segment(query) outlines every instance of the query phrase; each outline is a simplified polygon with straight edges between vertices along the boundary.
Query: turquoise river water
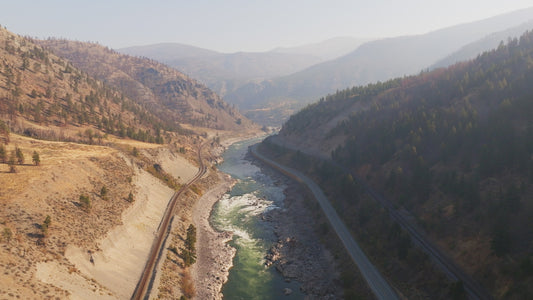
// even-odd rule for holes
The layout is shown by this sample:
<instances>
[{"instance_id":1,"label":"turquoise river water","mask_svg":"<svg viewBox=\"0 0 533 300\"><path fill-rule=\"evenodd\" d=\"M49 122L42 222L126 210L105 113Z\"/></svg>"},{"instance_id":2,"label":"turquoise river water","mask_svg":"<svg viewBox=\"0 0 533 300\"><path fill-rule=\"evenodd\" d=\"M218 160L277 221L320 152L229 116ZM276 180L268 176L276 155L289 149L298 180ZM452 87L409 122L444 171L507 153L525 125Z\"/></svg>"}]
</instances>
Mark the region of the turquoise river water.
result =
<instances>
[{"instance_id":1,"label":"turquoise river water","mask_svg":"<svg viewBox=\"0 0 533 300\"><path fill-rule=\"evenodd\" d=\"M275 241L275 236L270 224L261 219L261 213L271 209L277 209L283 205L284 196L283 191L285 186L275 183L274 179L264 173L258 168L245 159L248 146L257 143L260 139L253 139L234 144L228 148L224 155L224 162L219 166L220 170L233 176L238 182L229 193L225 194L221 200L214 206L211 218L211 223L217 230L234 232L234 238L229 244L237 249L233 262L233 267L230 271L228 281L224 286L222 292L225 299L230 300L237 299L256 300L285 299L303 299L304 295L299 290L299 283L294 282L287 283L274 267L266 268L264 258L268 251ZM283 294L283 288L289 288L294 292L287 296Z\"/></svg>"}]
</instances>

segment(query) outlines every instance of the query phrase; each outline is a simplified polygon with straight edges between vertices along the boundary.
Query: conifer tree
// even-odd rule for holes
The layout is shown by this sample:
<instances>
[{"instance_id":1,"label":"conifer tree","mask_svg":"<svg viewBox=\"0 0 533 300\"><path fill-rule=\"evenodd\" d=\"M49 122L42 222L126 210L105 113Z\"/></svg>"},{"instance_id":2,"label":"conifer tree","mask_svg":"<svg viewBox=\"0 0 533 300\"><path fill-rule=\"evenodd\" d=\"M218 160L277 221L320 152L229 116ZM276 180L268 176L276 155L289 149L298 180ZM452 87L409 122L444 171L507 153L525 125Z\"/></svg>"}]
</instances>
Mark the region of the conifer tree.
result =
<instances>
[{"instance_id":1,"label":"conifer tree","mask_svg":"<svg viewBox=\"0 0 533 300\"><path fill-rule=\"evenodd\" d=\"M36 166L39 166L40 164L40 157L38 153L39 152L34 151L33 153L32 160Z\"/></svg>"},{"instance_id":2,"label":"conifer tree","mask_svg":"<svg viewBox=\"0 0 533 300\"><path fill-rule=\"evenodd\" d=\"M7 153L5 147L2 145L0 145L0 163L6 163L7 161Z\"/></svg>"},{"instance_id":3,"label":"conifer tree","mask_svg":"<svg viewBox=\"0 0 533 300\"><path fill-rule=\"evenodd\" d=\"M15 152L16 157L17 161L18 164L21 165L24 163L24 155L22 151L19 147L16 147Z\"/></svg>"}]
</instances>

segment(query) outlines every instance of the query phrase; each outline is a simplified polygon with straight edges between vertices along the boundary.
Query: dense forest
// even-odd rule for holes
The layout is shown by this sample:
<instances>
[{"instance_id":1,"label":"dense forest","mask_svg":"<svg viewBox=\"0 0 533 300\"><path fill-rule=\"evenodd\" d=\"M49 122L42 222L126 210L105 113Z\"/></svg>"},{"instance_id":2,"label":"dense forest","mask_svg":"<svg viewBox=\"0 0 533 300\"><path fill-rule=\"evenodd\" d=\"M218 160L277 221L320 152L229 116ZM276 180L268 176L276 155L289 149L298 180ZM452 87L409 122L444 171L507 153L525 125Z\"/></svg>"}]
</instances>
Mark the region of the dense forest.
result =
<instances>
[{"instance_id":1,"label":"dense forest","mask_svg":"<svg viewBox=\"0 0 533 300\"><path fill-rule=\"evenodd\" d=\"M420 227L461 266L476 278L498 298L515 299L531 298L533 292L533 32L527 32L519 38L500 43L497 49L481 54L474 60L456 64L448 68L340 91L309 106L290 118L279 134L282 139L297 136L313 136L319 139L313 143L336 145L328 155L336 162L348 167L383 193L400 208L405 209L411 213ZM345 206L350 206L350 197L345 197Z\"/></svg>"}]
</instances>

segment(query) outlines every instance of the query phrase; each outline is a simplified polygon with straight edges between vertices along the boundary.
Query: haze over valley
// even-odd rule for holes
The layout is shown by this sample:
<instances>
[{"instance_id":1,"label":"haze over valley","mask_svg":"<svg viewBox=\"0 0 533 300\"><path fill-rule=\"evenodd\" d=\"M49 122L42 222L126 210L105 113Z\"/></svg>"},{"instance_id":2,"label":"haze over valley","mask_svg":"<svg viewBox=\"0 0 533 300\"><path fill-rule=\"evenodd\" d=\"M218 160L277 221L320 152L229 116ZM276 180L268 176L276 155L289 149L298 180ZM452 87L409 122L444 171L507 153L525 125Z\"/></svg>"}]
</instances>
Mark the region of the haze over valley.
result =
<instances>
[{"instance_id":1,"label":"haze over valley","mask_svg":"<svg viewBox=\"0 0 533 300\"><path fill-rule=\"evenodd\" d=\"M25 0L2 4L0 35L0 299L528 299L533 298L533 7L526 1L443 1L433 2L337 1L329 4L299 1L163 2L96 1L75 3L53 0L46 4Z\"/></svg>"}]
</instances>

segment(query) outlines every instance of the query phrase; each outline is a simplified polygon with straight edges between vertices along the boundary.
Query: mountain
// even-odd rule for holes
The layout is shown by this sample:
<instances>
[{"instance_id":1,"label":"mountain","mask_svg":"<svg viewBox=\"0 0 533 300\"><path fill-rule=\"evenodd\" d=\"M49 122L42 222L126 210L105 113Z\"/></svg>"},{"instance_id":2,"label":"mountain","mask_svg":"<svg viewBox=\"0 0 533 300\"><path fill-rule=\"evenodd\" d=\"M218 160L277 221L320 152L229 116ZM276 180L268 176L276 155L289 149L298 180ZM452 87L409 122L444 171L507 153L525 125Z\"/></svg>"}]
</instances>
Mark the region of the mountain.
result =
<instances>
[{"instance_id":1,"label":"mountain","mask_svg":"<svg viewBox=\"0 0 533 300\"><path fill-rule=\"evenodd\" d=\"M421 74L342 90L307 107L289 119L276 138L271 139L277 144L300 150L295 156L294 161L330 183L332 196L347 224L351 224L355 232L380 212L373 203L362 205L363 197L356 197L353 178L347 177L332 179L332 169L320 163L311 163L301 154L305 153L330 159L355 173L388 197L402 214L407 215L442 249L461 267L480 282L498 299L530 299L533 294L533 107L533 30L523 35L480 55L476 59ZM385 226L385 238L394 234L385 220L376 220L375 226ZM396 256L401 261L410 261L410 253ZM360 237L365 241L374 234L364 231ZM389 241L374 241L378 246Z\"/></svg>"},{"instance_id":2,"label":"mountain","mask_svg":"<svg viewBox=\"0 0 533 300\"><path fill-rule=\"evenodd\" d=\"M269 78L287 75L306 68L321 61L320 58L307 54L294 53L268 52L260 53L242 52L227 54L181 44L156 44L158 45L141 46L119 49L118 51L126 54L147 57L163 62L201 81L222 96L251 81L259 81Z\"/></svg>"},{"instance_id":3,"label":"mountain","mask_svg":"<svg viewBox=\"0 0 533 300\"><path fill-rule=\"evenodd\" d=\"M167 247L179 249L184 245L181 238L190 224L193 206L206 191L219 186L222 180L229 186L230 182L222 177L213 165L223 151L220 140L251 133L247 129L256 127L221 100L210 90L171 68L149 60L137 59L118 54L99 45L55 40L38 41L16 35L0 27L0 264L0 296L24 299L68 298L91 299L129 299L134 292L153 247L154 232L168 233ZM166 280L151 287L158 297L177 298L185 270L183 259L164 256L161 271ZM40 44L63 49L57 53L70 54L71 61L55 54ZM171 227L163 228L161 220L169 212L172 216ZM225 133L208 128L223 128ZM182 188L179 199L174 194ZM75 66L76 61L86 72Z\"/></svg>"},{"instance_id":4,"label":"mountain","mask_svg":"<svg viewBox=\"0 0 533 300\"><path fill-rule=\"evenodd\" d=\"M270 52L276 53L299 54L308 55L320 58L321 60L326 61L334 59L347 54L353 51L363 44L373 39L368 38L366 39L361 38L345 37L337 37L317 43L293 47L281 47L271 50Z\"/></svg>"},{"instance_id":5,"label":"mountain","mask_svg":"<svg viewBox=\"0 0 533 300\"><path fill-rule=\"evenodd\" d=\"M247 110L262 111L265 119L280 114L276 111L273 115L269 110L269 107L282 105L291 108L300 107L325 95L350 86L385 80L394 77L415 74L429 67L464 46L495 32L499 32L518 25L533 19L533 8L530 8L498 16L484 20L455 26L420 35L391 38L373 41L363 44L354 51L342 57L315 65L296 73L286 76L266 80L262 82L251 82L226 95L225 100L238 106L246 114ZM275 118L277 122L283 121Z\"/></svg>"},{"instance_id":6,"label":"mountain","mask_svg":"<svg viewBox=\"0 0 533 300\"><path fill-rule=\"evenodd\" d=\"M118 52L134 56L147 57L162 62L166 62L189 58L198 58L224 55L221 53L206 49L188 45L176 43L161 43L142 46L135 46L118 49Z\"/></svg>"},{"instance_id":7,"label":"mountain","mask_svg":"<svg viewBox=\"0 0 533 300\"><path fill-rule=\"evenodd\" d=\"M453 53L431 66L430 70L441 67L446 67L461 61L464 61L476 58L476 56L486 51L496 48L501 42L505 42L509 39L521 36L525 31L533 29L533 20L531 20L512 28L507 29L503 31L493 33L481 39L466 45L457 51Z\"/></svg>"},{"instance_id":8,"label":"mountain","mask_svg":"<svg viewBox=\"0 0 533 300\"><path fill-rule=\"evenodd\" d=\"M226 103L211 90L174 69L153 60L121 54L98 44L49 39L37 42L58 55L67 59L76 67L111 86L123 91L127 96L151 111L161 119L196 126L227 130L243 130L254 126L251 122L241 115L237 110Z\"/></svg>"},{"instance_id":9,"label":"mountain","mask_svg":"<svg viewBox=\"0 0 533 300\"><path fill-rule=\"evenodd\" d=\"M104 134L114 134L122 137L126 136L142 141L161 142L160 129L178 132L184 130L173 121L159 119L152 111L128 97L121 91L97 80L73 66L71 62L55 55L30 39L21 37L1 28L0 33L0 57L2 57L2 65L0 73L0 115L15 133L23 133L30 136L57 140L88 141L92 143L94 139L101 139Z\"/></svg>"}]
</instances>

